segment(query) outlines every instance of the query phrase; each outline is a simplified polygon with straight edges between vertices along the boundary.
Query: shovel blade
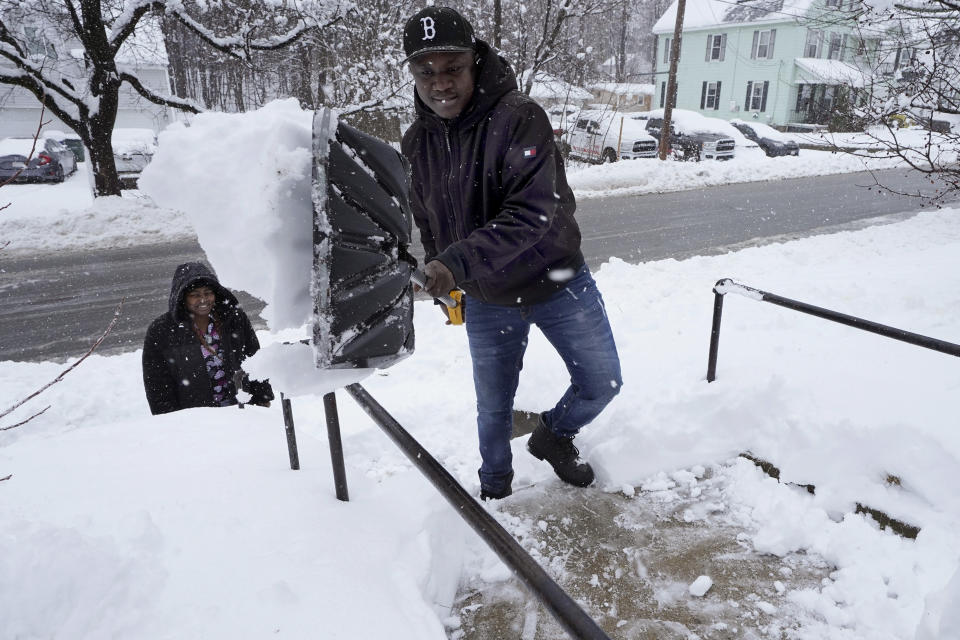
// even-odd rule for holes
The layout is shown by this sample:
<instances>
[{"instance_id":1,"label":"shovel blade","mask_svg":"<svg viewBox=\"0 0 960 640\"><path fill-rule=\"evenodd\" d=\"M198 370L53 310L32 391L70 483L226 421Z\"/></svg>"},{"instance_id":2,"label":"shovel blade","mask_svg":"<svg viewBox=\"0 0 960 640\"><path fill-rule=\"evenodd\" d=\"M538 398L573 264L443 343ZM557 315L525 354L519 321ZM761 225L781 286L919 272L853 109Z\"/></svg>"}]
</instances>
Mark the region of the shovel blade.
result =
<instances>
[{"instance_id":1,"label":"shovel blade","mask_svg":"<svg viewBox=\"0 0 960 640\"><path fill-rule=\"evenodd\" d=\"M314 303L313 342L316 366L320 368L385 368L414 352L413 295L410 277L416 263L408 258L413 224L408 202L408 173L405 161L393 147L338 120L334 112L324 107L313 115L313 233L314 259L311 291Z\"/></svg>"}]
</instances>

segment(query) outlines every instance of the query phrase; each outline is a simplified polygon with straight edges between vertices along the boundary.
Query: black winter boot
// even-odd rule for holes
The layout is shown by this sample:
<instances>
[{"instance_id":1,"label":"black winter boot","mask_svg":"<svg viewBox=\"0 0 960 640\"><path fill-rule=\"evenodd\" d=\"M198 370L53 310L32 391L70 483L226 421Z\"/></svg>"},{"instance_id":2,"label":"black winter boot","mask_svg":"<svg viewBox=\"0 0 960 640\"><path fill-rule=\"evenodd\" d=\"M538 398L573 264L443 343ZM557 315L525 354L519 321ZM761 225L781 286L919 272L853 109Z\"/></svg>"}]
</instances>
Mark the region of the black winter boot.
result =
<instances>
[{"instance_id":1,"label":"black winter boot","mask_svg":"<svg viewBox=\"0 0 960 640\"><path fill-rule=\"evenodd\" d=\"M550 463L558 477L565 482L580 487L585 487L591 484L595 478L594 473L590 465L579 458L579 452L573 443L573 438L558 436L549 430L541 417L539 423L528 440L527 449L535 457L540 460L545 460Z\"/></svg>"}]
</instances>

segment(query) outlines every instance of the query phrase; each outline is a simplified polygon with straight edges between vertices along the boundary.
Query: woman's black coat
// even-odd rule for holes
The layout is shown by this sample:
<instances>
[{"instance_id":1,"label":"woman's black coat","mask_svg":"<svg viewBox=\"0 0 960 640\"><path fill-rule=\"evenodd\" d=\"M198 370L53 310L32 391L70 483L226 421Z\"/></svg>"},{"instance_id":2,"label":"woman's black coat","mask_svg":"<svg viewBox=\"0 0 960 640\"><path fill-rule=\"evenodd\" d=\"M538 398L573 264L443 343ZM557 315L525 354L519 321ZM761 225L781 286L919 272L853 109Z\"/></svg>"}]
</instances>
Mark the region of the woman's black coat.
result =
<instances>
[{"instance_id":1,"label":"woman's black coat","mask_svg":"<svg viewBox=\"0 0 960 640\"><path fill-rule=\"evenodd\" d=\"M192 328L192 320L183 305L184 293L200 280L216 291L216 305L214 314L220 323L221 349L225 372L229 380L240 369L242 361L259 350L259 343L248 318L231 292L220 285L214 273L201 262L181 264L177 269L172 282L167 312L152 322L145 337L142 359L143 377L146 396L152 413L159 414L192 407L215 406L211 381L207 371L199 340ZM244 375L242 388L252 395L251 404L265 404L274 398L268 381L251 381ZM228 394L235 398L236 392L231 383Z\"/></svg>"}]
</instances>

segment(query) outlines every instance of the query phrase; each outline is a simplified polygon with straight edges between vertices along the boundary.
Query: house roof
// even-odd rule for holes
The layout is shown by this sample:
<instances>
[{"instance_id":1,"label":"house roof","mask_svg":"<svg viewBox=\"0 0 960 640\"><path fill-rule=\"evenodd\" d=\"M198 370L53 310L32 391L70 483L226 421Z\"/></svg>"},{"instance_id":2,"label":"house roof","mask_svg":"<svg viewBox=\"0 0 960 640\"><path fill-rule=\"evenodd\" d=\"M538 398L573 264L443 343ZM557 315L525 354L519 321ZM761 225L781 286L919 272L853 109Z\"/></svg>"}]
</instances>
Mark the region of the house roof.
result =
<instances>
[{"instance_id":1,"label":"house roof","mask_svg":"<svg viewBox=\"0 0 960 640\"><path fill-rule=\"evenodd\" d=\"M595 83L588 86L591 89L603 91L616 95L654 95L655 89L653 84L641 83L622 83L606 82L604 83Z\"/></svg>"},{"instance_id":2,"label":"house roof","mask_svg":"<svg viewBox=\"0 0 960 640\"><path fill-rule=\"evenodd\" d=\"M709 28L720 25L791 22L806 15L814 0L686 0L683 27L685 31ZM668 33L673 31L676 22L677 0L674 0L651 30L655 33Z\"/></svg>"},{"instance_id":3,"label":"house roof","mask_svg":"<svg viewBox=\"0 0 960 640\"><path fill-rule=\"evenodd\" d=\"M798 79L811 84L846 85L857 87L863 87L867 73L863 70L849 63L838 60L811 58L796 58L794 61L798 71Z\"/></svg>"},{"instance_id":4,"label":"house roof","mask_svg":"<svg viewBox=\"0 0 960 640\"><path fill-rule=\"evenodd\" d=\"M592 100L594 96L587 90L569 83L539 70L535 76L530 97L536 100L553 100L576 101ZM525 70L518 79L518 83L522 89L531 70Z\"/></svg>"}]
</instances>

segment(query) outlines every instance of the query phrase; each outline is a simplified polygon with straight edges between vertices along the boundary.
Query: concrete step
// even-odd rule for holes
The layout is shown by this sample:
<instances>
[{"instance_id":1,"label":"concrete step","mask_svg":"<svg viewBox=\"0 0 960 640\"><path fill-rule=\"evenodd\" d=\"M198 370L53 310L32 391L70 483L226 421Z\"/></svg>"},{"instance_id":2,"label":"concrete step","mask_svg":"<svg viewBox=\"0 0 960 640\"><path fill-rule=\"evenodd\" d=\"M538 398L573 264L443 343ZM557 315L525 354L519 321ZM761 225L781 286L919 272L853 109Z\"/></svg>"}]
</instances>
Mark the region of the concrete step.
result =
<instances>
[{"instance_id":1,"label":"concrete step","mask_svg":"<svg viewBox=\"0 0 960 640\"><path fill-rule=\"evenodd\" d=\"M818 590L833 568L820 558L798 553L780 557L758 553L751 549L749 524L730 514L724 500L724 467L720 465L687 476L698 476L693 482L666 490L637 491L634 496L604 492L596 488L576 489L554 480L521 490L496 505L495 516L547 571L586 609L613 639L729 639L790 637L806 623L817 624L795 606L787 594L806 587ZM477 554L491 554L466 570L453 613L458 623L448 634L455 640L555 640L570 637L516 578L490 581L488 569L497 557L479 547ZM714 584L703 596L691 595L689 587L700 576L709 576Z\"/></svg>"}]
</instances>

